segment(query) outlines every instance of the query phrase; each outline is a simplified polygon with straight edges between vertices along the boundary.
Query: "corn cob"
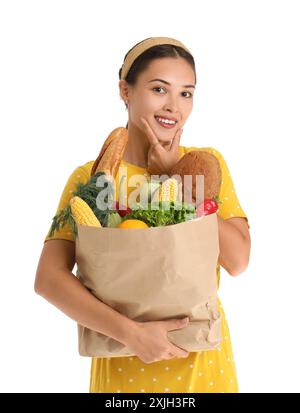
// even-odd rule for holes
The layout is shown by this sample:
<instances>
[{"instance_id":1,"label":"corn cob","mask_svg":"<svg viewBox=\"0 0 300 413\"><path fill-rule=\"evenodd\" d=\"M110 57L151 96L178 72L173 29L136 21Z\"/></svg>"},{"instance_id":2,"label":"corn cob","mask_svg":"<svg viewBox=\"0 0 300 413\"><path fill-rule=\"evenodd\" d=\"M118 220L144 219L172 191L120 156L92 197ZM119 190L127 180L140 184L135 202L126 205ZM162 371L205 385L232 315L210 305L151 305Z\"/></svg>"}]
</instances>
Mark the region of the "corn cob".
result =
<instances>
[{"instance_id":1,"label":"corn cob","mask_svg":"<svg viewBox=\"0 0 300 413\"><path fill-rule=\"evenodd\" d=\"M176 201L178 196L178 181L174 178L170 178L166 180L165 180L160 187L159 197L159 201L165 201L169 202Z\"/></svg>"},{"instance_id":2,"label":"corn cob","mask_svg":"<svg viewBox=\"0 0 300 413\"><path fill-rule=\"evenodd\" d=\"M76 223L76 224L88 226L101 227L101 225L99 221L92 210L89 206L84 200L77 196L73 196L75 197L71 198L70 203L72 214Z\"/></svg>"}]
</instances>

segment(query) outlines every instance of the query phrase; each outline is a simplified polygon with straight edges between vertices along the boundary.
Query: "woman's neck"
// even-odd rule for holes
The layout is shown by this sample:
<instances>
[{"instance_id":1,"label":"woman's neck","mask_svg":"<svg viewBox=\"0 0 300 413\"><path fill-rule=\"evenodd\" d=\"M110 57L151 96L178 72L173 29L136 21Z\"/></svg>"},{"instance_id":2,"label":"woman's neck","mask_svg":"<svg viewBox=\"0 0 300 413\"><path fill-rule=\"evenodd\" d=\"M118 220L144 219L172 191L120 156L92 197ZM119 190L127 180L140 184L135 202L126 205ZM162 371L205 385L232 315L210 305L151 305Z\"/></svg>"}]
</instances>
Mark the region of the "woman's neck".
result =
<instances>
[{"instance_id":1,"label":"woman's neck","mask_svg":"<svg viewBox=\"0 0 300 413\"><path fill-rule=\"evenodd\" d=\"M150 148L150 144L147 137L144 133L133 124L130 121L128 124L128 140L123 157L124 160L135 165L145 168L147 168L148 164L148 152Z\"/></svg>"}]
</instances>

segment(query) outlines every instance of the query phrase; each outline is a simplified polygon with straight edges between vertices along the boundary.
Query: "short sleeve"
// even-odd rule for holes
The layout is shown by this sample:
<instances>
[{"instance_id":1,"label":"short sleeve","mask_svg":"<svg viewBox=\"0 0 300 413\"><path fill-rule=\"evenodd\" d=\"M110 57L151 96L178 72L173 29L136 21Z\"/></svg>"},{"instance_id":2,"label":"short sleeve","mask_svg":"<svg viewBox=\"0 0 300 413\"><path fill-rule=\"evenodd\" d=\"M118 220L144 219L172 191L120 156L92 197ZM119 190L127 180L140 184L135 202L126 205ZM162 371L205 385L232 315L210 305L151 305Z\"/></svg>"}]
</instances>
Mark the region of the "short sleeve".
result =
<instances>
[{"instance_id":1,"label":"short sleeve","mask_svg":"<svg viewBox=\"0 0 300 413\"><path fill-rule=\"evenodd\" d=\"M72 172L67 181L62 192L57 209L55 215L57 214L69 204L69 202L73 195L73 192L76 190L78 182L86 183L89 179L89 176L86 170L82 166L78 167ZM55 231L51 237L49 236L51 225L48 231L47 235L44 240L44 242L51 239L63 239L73 241L75 242L74 236L71 230L70 224L66 223L63 227Z\"/></svg>"},{"instance_id":2,"label":"short sleeve","mask_svg":"<svg viewBox=\"0 0 300 413\"><path fill-rule=\"evenodd\" d=\"M219 207L218 215L225 220L234 217L241 217L245 218L247 222L248 228L250 228L249 222L247 217L240 203L237 195L235 189L232 177L227 164L220 152L214 149L213 153L219 160L221 168L222 174L222 180L219 197L221 202L222 202Z\"/></svg>"},{"instance_id":3,"label":"short sleeve","mask_svg":"<svg viewBox=\"0 0 300 413\"><path fill-rule=\"evenodd\" d=\"M247 222L248 228L250 228L249 222L247 217L240 203L234 187L234 185L228 166L224 158L220 152L215 149L210 147L206 148L189 147L185 149L185 153L194 150L203 150L207 151L211 153L217 157L220 163L222 178L221 186L219 196L221 202L222 202L219 206L218 215L225 220L234 217L241 217L245 218Z\"/></svg>"}]
</instances>

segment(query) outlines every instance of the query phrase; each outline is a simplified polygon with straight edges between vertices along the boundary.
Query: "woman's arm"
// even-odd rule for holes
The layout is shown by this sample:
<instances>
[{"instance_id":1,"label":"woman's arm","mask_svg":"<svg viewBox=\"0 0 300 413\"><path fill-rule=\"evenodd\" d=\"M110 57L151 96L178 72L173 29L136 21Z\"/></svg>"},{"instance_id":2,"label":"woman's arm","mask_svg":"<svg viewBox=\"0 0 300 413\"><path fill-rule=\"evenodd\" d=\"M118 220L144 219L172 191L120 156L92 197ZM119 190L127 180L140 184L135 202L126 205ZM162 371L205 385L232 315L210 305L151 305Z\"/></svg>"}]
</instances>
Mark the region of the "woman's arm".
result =
<instances>
[{"instance_id":1,"label":"woman's arm","mask_svg":"<svg viewBox=\"0 0 300 413\"><path fill-rule=\"evenodd\" d=\"M121 314L99 300L94 295L90 293L72 272L75 264L75 243L67 240L57 240L49 240L45 242L38 265L35 281L34 289L36 293L40 295L63 312L68 316L81 325L98 332L111 337L124 344L130 330L136 327L136 323L132 320Z\"/></svg>"},{"instance_id":2,"label":"woman's arm","mask_svg":"<svg viewBox=\"0 0 300 413\"><path fill-rule=\"evenodd\" d=\"M219 233L219 244L220 248L219 263L231 276L236 276L244 272L248 265L251 246L251 241L248 226L245 218L240 217L236 217L224 220L219 216L217 215L218 219Z\"/></svg>"}]
</instances>

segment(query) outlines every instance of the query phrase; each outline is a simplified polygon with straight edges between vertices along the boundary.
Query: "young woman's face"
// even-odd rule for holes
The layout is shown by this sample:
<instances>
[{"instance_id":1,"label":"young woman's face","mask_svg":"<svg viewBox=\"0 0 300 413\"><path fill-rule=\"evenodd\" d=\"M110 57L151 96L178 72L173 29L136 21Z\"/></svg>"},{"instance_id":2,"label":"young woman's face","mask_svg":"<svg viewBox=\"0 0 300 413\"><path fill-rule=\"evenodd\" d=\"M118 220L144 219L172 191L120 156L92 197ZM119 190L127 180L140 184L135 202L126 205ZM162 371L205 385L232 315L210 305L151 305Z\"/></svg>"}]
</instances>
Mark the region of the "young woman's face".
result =
<instances>
[{"instance_id":1,"label":"young woman's face","mask_svg":"<svg viewBox=\"0 0 300 413\"><path fill-rule=\"evenodd\" d=\"M142 117L146 119L159 140L166 142L170 141L174 136L177 130L181 128L185 123L193 108L193 98L195 82L195 76L192 67L182 58L161 58L153 60L148 68L139 75L136 85L128 87L128 108L129 122L133 123L140 129L144 131L145 128L140 119ZM175 126L170 127L166 127L157 120L159 116L176 120ZM153 79L162 79L160 81Z\"/></svg>"}]
</instances>

